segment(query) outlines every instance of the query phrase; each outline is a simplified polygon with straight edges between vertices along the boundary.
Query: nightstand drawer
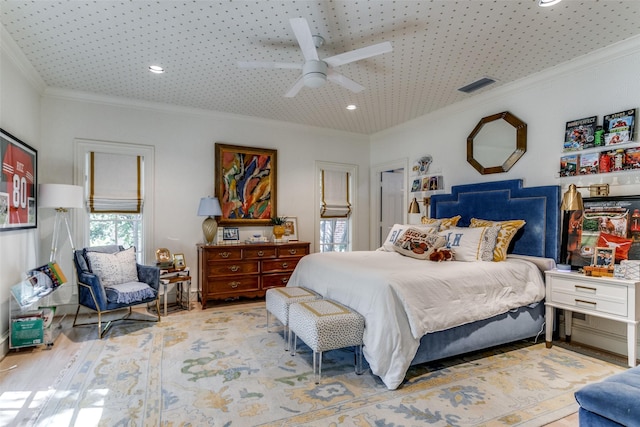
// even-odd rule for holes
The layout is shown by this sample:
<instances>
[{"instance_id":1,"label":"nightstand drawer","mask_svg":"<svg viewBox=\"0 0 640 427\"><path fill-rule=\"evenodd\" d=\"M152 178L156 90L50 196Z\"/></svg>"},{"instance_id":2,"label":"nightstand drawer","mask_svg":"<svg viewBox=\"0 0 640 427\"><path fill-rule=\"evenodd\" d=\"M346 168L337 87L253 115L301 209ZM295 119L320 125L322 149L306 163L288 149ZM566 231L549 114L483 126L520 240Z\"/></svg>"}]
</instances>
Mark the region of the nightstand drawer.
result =
<instances>
[{"instance_id":1,"label":"nightstand drawer","mask_svg":"<svg viewBox=\"0 0 640 427\"><path fill-rule=\"evenodd\" d=\"M578 281L579 280L564 279L553 277L551 284L553 293L560 292L572 294L583 297L600 298L627 300L628 287L600 282Z\"/></svg>"},{"instance_id":2,"label":"nightstand drawer","mask_svg":"<svg viewBox=\"0 0 640 427\"><path fill-rule=\"evenodd\" d=\"M582 311L587 310L591 310L595 312L606 313L624 317L627 317L627 300L600 298L593 296L585 295L581 295L575 292L569 293L558 291L556 292L552 292L552 299L554 303L562 304L573 307Z\"/></svg>"}]
</instances>

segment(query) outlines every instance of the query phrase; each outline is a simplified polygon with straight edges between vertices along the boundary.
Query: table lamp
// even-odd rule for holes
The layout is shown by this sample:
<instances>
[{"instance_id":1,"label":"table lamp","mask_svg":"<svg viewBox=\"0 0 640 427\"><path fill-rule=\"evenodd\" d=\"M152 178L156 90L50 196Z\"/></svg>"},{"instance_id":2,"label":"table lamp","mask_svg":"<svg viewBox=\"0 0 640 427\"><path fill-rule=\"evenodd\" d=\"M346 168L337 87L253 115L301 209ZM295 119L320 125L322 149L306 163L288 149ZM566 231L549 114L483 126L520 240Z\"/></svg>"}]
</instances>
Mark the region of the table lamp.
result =
<instances>
[{"instance_id":1,"label":"table lamp","mask_svg":"<svg viewBox=\"0 0 640 427\"><path fill-rule=\"evenodd\" d=\"M72 251L76 251L69 225L68 210L74 208L83 208L83 196L84 188L81 186L61 184L39 184L38 206L41 208L54 208L56 211L50 257L50 263L56 259L60 229L63 222L64 223L71 246Z\"/></svg>"},{"instance_id":2,"label":"table lamp","mask_svg":"<svg viewBox=\"0 0 640 427\"><path fill-rule=\"evenodd\" d=\"M197 215L200 216L208 216L203 222L202 227L206 244L209 245L213 244L214 239L216 235L218 226L214 216L222 215L220 204L218 198L209 196L201 198Z\"/></svg>"}]
</instances>

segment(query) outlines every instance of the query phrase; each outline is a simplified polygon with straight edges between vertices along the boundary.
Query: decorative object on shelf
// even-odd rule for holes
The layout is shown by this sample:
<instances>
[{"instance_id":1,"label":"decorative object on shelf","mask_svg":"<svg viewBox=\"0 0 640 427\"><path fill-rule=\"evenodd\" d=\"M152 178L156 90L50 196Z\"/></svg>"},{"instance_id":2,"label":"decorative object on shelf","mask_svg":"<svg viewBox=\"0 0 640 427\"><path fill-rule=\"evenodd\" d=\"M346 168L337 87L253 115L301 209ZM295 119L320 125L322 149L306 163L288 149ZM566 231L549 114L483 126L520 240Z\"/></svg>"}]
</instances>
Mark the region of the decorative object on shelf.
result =
<instances>
[{"instance_id":1,"label":"decorative object on shelf","mask_svg":"<svg viewBox=\"0 0 640 427\"><path fill-rule=\"evenodd\" d=\"M0 129L0 157L2 161L2 173L0 173L0 188L6 188L5 192L0 193L0 231L35 228L37 227L37 214L38 198L36 193L37 173L37 151L4 130Z\"/></svg>"},{"instance_id":2,"label":"decorative object on shelf","mask_svg":"<svg viewBox=\"0 0 640 427\"><path fill-rule=\"evenodd\" d=\"M595 134L597 122L597 115L585 118L579 119L566 122L564 144L563 151L574 151L589 148L593 148L595 145Z\"/></svg>"},{"instance_id":3,"label":"decorative object on shelf","mask_svg":"<svg viewBox=\"0 0 640 427\"><path fill-rule=\"evenodd\" d=\"M603 119L604 140L605 146L615 145L617 144L629 142L634 140L635 119L636 109L629 109L621 112L605 115Z\"/></svg>"},{"instance_id":4,"label":"decorative object on shelf","mask_svg":"<svg viewBox=\"0 0 640 427\"><path fill-rule=\"evenodd\" d=\"M284 224L285 231L285 235L289 241L298 241L298 232L297 217L286 217Z\"/></svg>"},{"instance_id":5,"label":"decorative object on shelf","mask_svg":"<svg viewBox=\"0 0 640 427\"><path fill-rule=\"evenodd\" d=\"M184 270L186 267L186 263L184 254L180 253L177 253L173 255L173 268L177 270Z\"/></svg>"},{"instance_id":6,"label":"decorative object on shelf","mask_svg":"<svg viewBox=\"0 0 640 427\"><path fill-rule=\"evenodd\" d=\"M424 175L428 173L430 165L433 161L433 157L430 155L425 155L416 160L412 168L413 175Z\"/></svg>"},{"instance_id":7,"label":"decorative object on shelf","mask_svg":"<svg viewBox=\"0 0 640 427\"><path fill-rule=\"evenodd\" d=\"M220 221L220 225L268 225L272 217L277 216L276 202L277 198L276 190L277 176L277 150L230 145L215 143L215 192L219 199L222 210Z\"/></svg>"},{"instance_id":8,"label":"decorative object on shelf","mask_svg":"<svg viewBox=\"0 0 640 427\"><path fill-rule=\"evenodd\" d=\"M616 247L616 261L622 261L625 257L631 260L640 259L640 196L594 197L582 199L576 189L569 187L561 206L565 212L563 218L561 252L560 259L565 263L571 265L574 270L593 264L596 247ZM633 213L638 210L636 220L637 225L634 229L634 218Z\"/></svg>"},{"instance_id":9,"label":"decorative object on shelf","mask_svg":"<svg viewBox=\"0 0 640 427\"><path fill-rule=\"evenodd\" d=\"M234 241L239 241L239 228L237 227L224 227L223 230L223 241L227 242Z\"/></svg>"},{"instance_id":10,"label":"decorative object on shelf","mask_svg":"<svg viewBox=\"0 0 640 427\"><path fill-rule=\"evenodd\" d=\"M285 233L285 225L287 218L285 217L273 217L271 220L273 227L272 231L275 239L278 240L282 239Z\"/></svg>"},{"instance_id":11,"label":"decorative object on shelf","mask_svg":"<svg viewBox=\"0 0 640 427\"><path fill-rule=\"evenodd\" d=\"M217 232L218 224L214 217L222 215L220 204L218 198L209 196L207 197L201 198L198 210L198 216L208 216L203 222L202 227L206 244L210 245L213 244Z\"/></svg>"},{"instance_id":12,"label":"decorative object on shelf","mask_svg":"<svg viewBox=\"0 0 640 427\"><path fill-rule=\"evenodd\" d=\"M482 118L467 138L467 160L481 175L506 172L525 154L527 147L527 124L509 112L503 112Z\"/></svg>"},{"instance_id":13,"label":"decorative object on shelf","mask_svg":"<svg viewBox=\"0 0 640 427\"><path fill-rule=\"evenodd\" d=\"M60 230L63 223L66 228L67 235L71 246L72 252L75 251L75 247L69 224L69 209L83 207L83 186L60 184L41 184L39 187L39 203L41 208L54 208L56 211L50 256L50 261L56 260L59 241Z\"/></svg>"}]
</instances>

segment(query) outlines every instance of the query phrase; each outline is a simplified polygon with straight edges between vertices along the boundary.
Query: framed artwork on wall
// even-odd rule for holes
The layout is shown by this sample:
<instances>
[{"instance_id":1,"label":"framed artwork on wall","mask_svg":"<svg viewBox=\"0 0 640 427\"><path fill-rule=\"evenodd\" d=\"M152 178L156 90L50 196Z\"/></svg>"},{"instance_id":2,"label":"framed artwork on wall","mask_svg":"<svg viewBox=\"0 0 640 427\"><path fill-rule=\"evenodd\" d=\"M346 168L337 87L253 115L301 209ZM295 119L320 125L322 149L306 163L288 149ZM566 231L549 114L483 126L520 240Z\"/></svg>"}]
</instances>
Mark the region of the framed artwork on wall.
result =
<instances>
[{"instance_id":1,"label":"framed artwork on wall","mask_svg":"<svg viewBox=\"0 0 640 427\"><path fill-rule=\"evenodd\" d=\"M621 196L617 197L600 197L584 198L584 209L580 211L564 211L560 262L571 265L572 269L576 269L593 264L597 258L596 251L602 252L602 248L613 248L615 264L627 259L640 260L640 196Z\"/></svg>"},{"instance_id":2,"label":"framed artwork on wall","mask_svg":"<svg viewBox=\"0 0 640 427\"><path fill-rule=\"evenodd\" d=\"M4 130L0 129L0 157L2 161L2 172L0 176L0 231L33 228L37 228L37 151Z\"/></svg>"},{"instance_id":3,"label":"framed artwork on wall","mask_svg":"<svg viewBox=\"0 0 640 427\"><path fill-rule=\"evenodd\" d=\"M271 218L277 216L276 204L277 170L277 150L239 146L215 143L215 192L221 204L222 214L218 222L222 225L250 225L254 226L267 225L271 224Z\"/></svg>"}]
</instances>

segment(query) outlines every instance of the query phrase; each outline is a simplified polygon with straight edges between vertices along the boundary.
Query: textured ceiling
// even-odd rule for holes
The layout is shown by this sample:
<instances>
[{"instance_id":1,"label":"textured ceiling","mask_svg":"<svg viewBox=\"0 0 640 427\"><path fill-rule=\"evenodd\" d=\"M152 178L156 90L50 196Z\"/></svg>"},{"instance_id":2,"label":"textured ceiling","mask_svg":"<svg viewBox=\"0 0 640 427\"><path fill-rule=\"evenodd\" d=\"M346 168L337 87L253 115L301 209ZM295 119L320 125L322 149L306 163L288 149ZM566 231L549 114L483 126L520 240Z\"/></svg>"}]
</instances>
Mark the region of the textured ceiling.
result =
<instances>
[{"instance_id":1,"label":"textured ceiling","mask_svg":"<svg viewBox=\"0 0 640 427\"><path fill-rule=\"evenodd\" d=\"M369 134L391 127L475 95L460 93L457 89L482 77L491 77L498 82L475 93L481 93L640 33L640 0L565 0L553 7L540 8L537 0L327 1L28 1L0 0L0 21L49 87L199 108ZM283 96L299 76L299 69L238 69L238 61L304 62L290 26L289 18L306 17L313 33L322 35L327 41L319 50L320 58L390 40L393 52L338 67L337 71L366 87L357 95L331 82L318 89L303 88L294 99ZM158 76L147 71L150 64L160 64L167 72ZM357 111L346 111L346 104L357 104Z\"/></svg>"}]
</instances>

